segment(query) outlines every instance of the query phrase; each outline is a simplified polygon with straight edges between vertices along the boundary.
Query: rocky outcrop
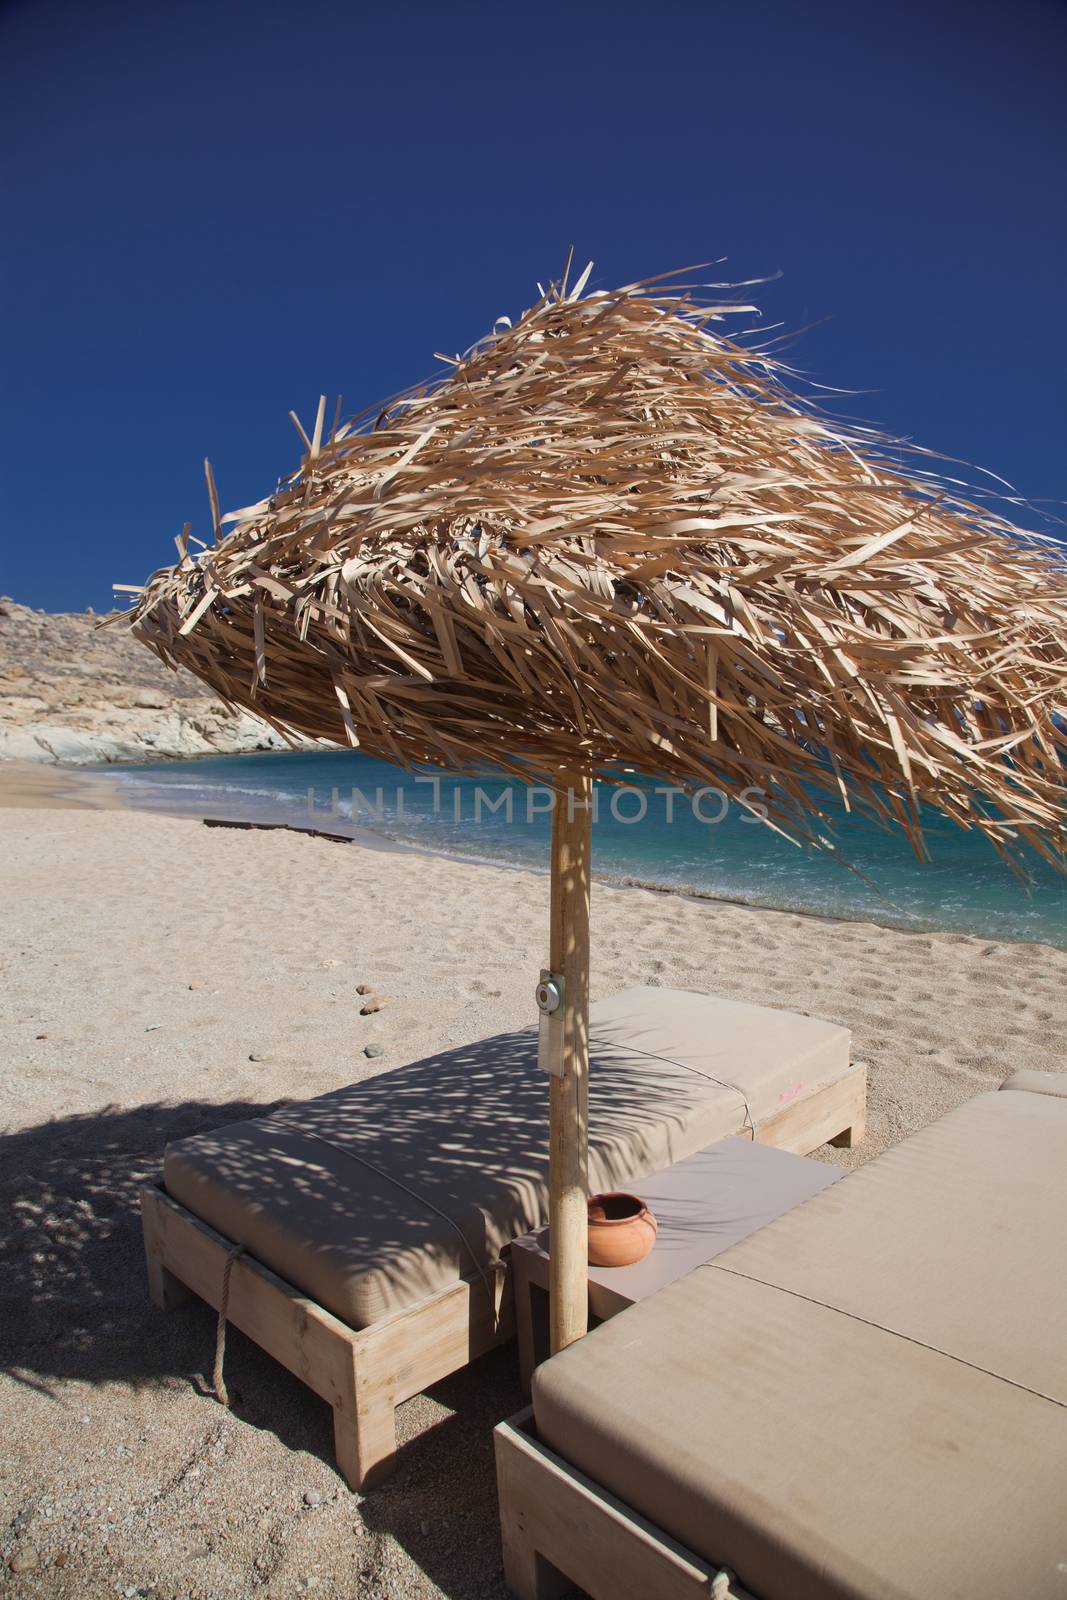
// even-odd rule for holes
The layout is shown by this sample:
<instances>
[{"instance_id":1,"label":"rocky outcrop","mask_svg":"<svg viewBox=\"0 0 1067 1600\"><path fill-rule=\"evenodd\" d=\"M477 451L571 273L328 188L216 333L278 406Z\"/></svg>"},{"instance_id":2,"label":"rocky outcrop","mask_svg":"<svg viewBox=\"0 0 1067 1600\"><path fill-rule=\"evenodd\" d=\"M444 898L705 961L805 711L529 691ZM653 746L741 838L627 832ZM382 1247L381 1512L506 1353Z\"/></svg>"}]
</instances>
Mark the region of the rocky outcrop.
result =
<instances>
[{"instance_id":1,"label":"rocky outcrop","mask_svg":"<svg viewBox=\"0 0 1067 1600\"><path fill-rule=\"evenodd\" d=\"M153 760L287 748L284 741L266 724L249 715L231 712L186 671L170 671L121 627L99 628L104 619L90 612L58 614L37 611L0 596L0 758L76 764Z\"/></svg>"}]
</instances>

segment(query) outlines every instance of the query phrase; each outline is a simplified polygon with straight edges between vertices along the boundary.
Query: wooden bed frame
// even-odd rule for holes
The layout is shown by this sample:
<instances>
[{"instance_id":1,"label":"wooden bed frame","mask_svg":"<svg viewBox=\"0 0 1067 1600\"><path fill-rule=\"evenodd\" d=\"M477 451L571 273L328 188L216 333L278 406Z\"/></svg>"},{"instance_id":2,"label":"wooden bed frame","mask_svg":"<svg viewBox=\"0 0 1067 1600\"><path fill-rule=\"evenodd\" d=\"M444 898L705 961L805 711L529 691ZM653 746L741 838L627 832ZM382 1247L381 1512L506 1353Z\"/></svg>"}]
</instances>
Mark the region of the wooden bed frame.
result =
<instances>
[{"instance_id":1,"label":"wooden bed frame","mask_svg":"<svg viewBox=\"0 0 1067 1600\"><path fill-rule=\"evenodd\" d=\"M388 1475L394 1464L396 1441L394 1415L396 1406L513 1336L512 1302L504 1294L506 1268L502 1262L483 1279L459 1280L430 1298L356 1331L248 1255L237 1256L230 1270L227 1319L332 1406L337 1469L351 1489L366 1489ZM218 1310L226 1261L233 1248L230 1241L167 1196L160 1186L144 1185L140 1193L150 1296L158 1307L169 1310L194 1294ZM486 1283L494 1290L492 1313Z\"/></svg>"},{"instance_id":2,"label":"wooden bed frame","mask_svg":"<svg viewBox=\"0 0 1067 1600\"><path fill-rule=\"evenodd\" d=\"M530 1407L494 1429L505 1583L516 1600L560 1600L577 1586L594 1600L754 1600L726 1570L708 1564L539 1442Z\"/></svg>"},{"instance_id":3,"label":"wooden bed frame","mask_svg":"<svg viewBox=\"0 0 1067 1600\"><path fill-rule=\"evenodd\" d=\"M757 1141L800 1155L808 1155L826 1142L837 1147L852 1148L864 1138L866 1121L867 1069L865 1064L853 1062L845 1073L819 1088L797 1099L758 1123L754 1134ZM740 1136L754 1137L750 1130L744 1130Z\"/></svg>"},{"instance_id":4,"label":"wooden bed frame","mask_svg":"<svg viewBox=\"0 0 1067 1600\"><path fill-rule=\"evenodd\" d=\"M514 1320L505 1262L472 1279L460 1279L435 1294L364 1329L356 1331L247 1254L240 1256L232 1264L227 1306L229 1320L333 1407L337 1468L350 1488L364 1490L388 1475L396 1460L395 1407L513 1336ZM194 1294L218 1310L225 1266L234 1244L168 1196L159 1185L141 1188L141 1206L150 1296L159 1309L169 1309ZM866 1092L866 1067L854 1063L846 1074L766 1119L755 1131L760 1142L806 1155L823 1143L851 1146L863 1136Z\"/></svg>"}]
</instances>

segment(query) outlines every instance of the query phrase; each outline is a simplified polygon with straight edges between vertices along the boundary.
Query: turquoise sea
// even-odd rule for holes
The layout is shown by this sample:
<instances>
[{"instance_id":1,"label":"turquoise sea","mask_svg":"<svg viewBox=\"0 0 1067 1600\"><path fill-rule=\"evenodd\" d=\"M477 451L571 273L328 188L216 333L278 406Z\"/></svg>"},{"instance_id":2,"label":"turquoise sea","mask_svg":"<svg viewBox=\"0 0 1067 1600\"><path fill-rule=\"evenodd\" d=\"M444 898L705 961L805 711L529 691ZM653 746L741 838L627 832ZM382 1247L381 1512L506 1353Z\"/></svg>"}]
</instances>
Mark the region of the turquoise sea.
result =
<instances>
[{"instance_id":1,"label":"turquoise sea","mask_svg":"<svg viewBox=\"0 0 1067 1600\"><path fill-rule=\"evenodd\" d=\"M705 792L696 809L687 797L636 779L634 788L621 794L599 785L593 834L594 870L600 877L618 882L636 881L677 892L839 918L861 919L914 930L946 929L995 939L1045 942L1067 947L1067 880L1034 857L1030 885L1023 885L980 839L932 815L926 820L933 865L919 864L904 837L839 811L833 820L836 846L853 870L827 853L795 847L713 793ZM546 793L511 783L413 775L355 751L247 755L115 768L133 806L246 820L273 821L366 835L476 860L547 870L550 827Z\"/></svg>"}]
</instances>

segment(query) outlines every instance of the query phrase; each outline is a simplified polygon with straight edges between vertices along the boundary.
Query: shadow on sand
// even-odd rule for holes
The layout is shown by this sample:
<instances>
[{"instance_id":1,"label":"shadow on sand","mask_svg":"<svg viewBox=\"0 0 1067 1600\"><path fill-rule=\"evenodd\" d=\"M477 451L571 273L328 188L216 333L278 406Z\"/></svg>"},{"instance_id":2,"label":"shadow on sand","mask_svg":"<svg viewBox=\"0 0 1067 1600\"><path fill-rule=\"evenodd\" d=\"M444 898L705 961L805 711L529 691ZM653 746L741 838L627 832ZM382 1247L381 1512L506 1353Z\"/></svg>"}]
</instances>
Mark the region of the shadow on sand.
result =
<instances>
[{"instance_id":1,"label":"shadow on sand","mask_svg":"<svg viewBox=\"0 0 1067 1600\"><path fill-rule=\"evenodd\" d=\"M214 1407L209 1388L216 1314L198 1300L165 1315L150 1304L145 1283L137 1190L140 1182L159 1177L165 1142L269 1112L279 1103L187 1102L69 1116L0 1138L0 1201L5 1219L0 1240L0 1367L12 1380L36 1390L44 1402L65 1406L64 1381L144 1387L187 1385ZM428 1427L415 1402L399 1411L400 1456L396 1475L361 1503L362 1520L372 1533L392 1536L448 1597L486 1596L485 1575L500 1560L490 1431L496 1422L522 1405L513 1347L507 1345L427 1392L446 1415ZM332 1419L328 1405L231 1327L227 1342L226 1373L235 1415L248 1425L272 1431L287 1449L312 1453L334 1469Z\"/></svg>"}]
</instances>

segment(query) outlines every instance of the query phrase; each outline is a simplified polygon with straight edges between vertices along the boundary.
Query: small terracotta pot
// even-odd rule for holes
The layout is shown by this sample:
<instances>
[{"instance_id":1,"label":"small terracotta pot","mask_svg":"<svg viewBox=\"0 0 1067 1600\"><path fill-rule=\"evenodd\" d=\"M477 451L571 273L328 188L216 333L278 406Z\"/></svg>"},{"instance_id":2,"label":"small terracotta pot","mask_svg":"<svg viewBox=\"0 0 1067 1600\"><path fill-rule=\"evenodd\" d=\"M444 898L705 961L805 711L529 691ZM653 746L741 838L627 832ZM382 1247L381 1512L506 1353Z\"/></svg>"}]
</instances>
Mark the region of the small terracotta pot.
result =
<instances>
[{"instance_id":1,"label":"small terracotta pot","mask_svg":"<svg viewBox=\"0 0 1067 1600\"><path fill-rule=\"evenodd\" d=\"M625 1266L637 1263L648 1255L656 1239L657 1225L655 1217L639 1197L625 1192L610 1192L592 1196L588 1202L588 1256L590 1265L605 1267Z\"/></svg>"}]
</instances>

